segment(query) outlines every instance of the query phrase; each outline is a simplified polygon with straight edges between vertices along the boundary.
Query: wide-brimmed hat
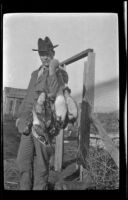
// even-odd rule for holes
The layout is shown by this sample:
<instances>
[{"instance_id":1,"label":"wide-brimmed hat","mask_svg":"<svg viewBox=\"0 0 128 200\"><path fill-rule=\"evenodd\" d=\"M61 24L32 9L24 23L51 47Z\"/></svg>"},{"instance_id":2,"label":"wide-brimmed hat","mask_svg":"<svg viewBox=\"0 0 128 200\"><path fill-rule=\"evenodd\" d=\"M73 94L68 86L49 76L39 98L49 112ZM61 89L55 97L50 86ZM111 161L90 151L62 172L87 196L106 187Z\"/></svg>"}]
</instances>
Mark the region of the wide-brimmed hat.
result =
<instances>
[{"instance_id":1,"label":"wide-brimmed hat","mask_svg":"<svg viewBox=\"0 0 128 200\"><path fill-rule=\"evenodd\" d=\"M33 51L44 52L48 52L59 46L60 45L53 45L50 39L48 39L50 38L46 36L44 40L41 38L38 39L38 49L32 49Z\"/></svg>"}]
</instances>

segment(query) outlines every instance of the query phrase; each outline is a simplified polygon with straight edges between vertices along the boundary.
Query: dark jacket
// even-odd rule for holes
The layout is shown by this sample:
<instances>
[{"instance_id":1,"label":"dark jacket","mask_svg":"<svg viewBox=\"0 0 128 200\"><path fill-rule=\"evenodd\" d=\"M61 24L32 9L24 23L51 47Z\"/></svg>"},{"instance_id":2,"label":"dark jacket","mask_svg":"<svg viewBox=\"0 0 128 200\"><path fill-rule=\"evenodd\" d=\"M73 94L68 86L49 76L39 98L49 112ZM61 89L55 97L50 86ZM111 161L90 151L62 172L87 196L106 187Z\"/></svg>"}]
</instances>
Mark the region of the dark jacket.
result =
<instances>
[{"instance_id":1,"label":"dark jacket","mask_svg":"<svg viewBox=\"0 0 128 200\"><path fill-rule=\"evenodd\" d=\"M38 70L34 71L31 75L31 77L27 91L27 94L24 99L19 109L18 114L18 118L20 119L17 126L20 133L24 133L23 132L29 121L31 121L32 117L32 111L31 113L33 105L35 96L35 86L38 74Z\"/></svg>"},{"instance_id":2,"label":"dark jacket","mask_svg":"<svg viewBox=\"0 0 128 200\"><path fill-rule=\"evenodd\" d=\"M19 120L20 119L17 126L20 133L23 133L24 130L27 125L32 122L32 117L33 119L32 112L33 106L39 95L38 91L39 92L44 91L45 88L45 91L49 92L49 81L52 82L53 78L48 77L48 71L44 71L42 76L37 80L39 70L40 70L40 67L37 71L36 69L31 75L31 77L27 91L27 94L22 103L19 109L18 116ZM67 76L67 80L68 79L68 75L66 71L64 74L64 75L62 73L62 76ZM56 83L55 86L52 84L52 85L51 89L54 90L53 85L56 88ZM54 78L56 79L56 74Z\"/></svg>"}]
</instances>

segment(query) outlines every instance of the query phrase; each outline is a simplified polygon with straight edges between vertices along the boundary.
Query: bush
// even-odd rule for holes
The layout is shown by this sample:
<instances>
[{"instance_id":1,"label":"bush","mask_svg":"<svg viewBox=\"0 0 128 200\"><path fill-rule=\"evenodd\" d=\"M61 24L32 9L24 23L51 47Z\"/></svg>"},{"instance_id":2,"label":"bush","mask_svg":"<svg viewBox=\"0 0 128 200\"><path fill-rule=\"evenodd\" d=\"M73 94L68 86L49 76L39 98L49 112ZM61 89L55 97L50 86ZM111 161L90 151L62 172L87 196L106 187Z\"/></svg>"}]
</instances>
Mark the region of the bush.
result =
<instances>
[{"instance_id":1,"label":"bush","mask_svg":"<svg viewBox=\"0 0 128 200\"><path fill-rule=\"evenodd\" d=\"M98 189L106 189L104 190L113 189L118 189L119 187L119 171L116 165L111 157L108 153L108 152L103 149L102 149L98 147L91 147L90 149L88 161L88 166L90 174L95 184L97 190Z\"/></svg>"}]
</instances>

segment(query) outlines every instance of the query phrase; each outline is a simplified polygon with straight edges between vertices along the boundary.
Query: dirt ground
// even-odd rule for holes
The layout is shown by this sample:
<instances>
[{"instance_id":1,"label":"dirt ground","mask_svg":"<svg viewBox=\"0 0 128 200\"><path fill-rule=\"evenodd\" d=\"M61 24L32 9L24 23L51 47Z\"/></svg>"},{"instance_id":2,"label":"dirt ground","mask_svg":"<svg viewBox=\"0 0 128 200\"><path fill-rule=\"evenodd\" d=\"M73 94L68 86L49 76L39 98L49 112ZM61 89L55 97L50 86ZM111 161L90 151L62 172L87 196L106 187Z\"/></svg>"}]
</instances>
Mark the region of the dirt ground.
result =
<instances>
[{"instance_id":1,"label":"dirt ground","mask_svg":"<svg viewBox=\"0 0 128 200\"><path fill-rule=\"evenodd\" d=\"M3 126L4 152L4 185L5 189L10 190L19 190L19 174L18 169L16 163L16 158L18 150L20 139L20 135L15 127L15 121L9 120L4 122ZM53 190L54 189L58 190L63 189L63 185L65 184L65 190L68 186L68 190L70 188L74 189L74 186L76 189L76 182L74 185L74 180L79 178L79 170L76 169L76 160L77 144L78 146L76 139L73 134L73 136L70 136L69 140L64 141L64 154L62 172L55 172L54 170L50 170L49 177L49 189ZM67 178L67 181L63 179Z\"/></svg>"},{"instance_id":2,"label":"dirt ground","mask_svg":"<svg viewBox=\"0 0 128 200\"><path fill-rule=\"evenodd\" d=\"M80 176L79 170L76 169L76 162L77 142L75 138L75 135L71 135L68 139L64 139L66 140L64 144L64 150L63 167L61 172L56 172L52 170L50 170L49 177L49 190L89 190L87 189L95 190L96 188L94 181L88 172L84 170L84 179L81 183L79 174ZM3 142L4 140L3 146L4 158L3 156L4 164L4 188L7 190L19 190L19 173L16 164L16 158L20 140L20 135L15 127L15 121L13 120L5 120L3 126ZM116 172L116 176L117 178L117 174Z\"/></svg>"}]
</instances>

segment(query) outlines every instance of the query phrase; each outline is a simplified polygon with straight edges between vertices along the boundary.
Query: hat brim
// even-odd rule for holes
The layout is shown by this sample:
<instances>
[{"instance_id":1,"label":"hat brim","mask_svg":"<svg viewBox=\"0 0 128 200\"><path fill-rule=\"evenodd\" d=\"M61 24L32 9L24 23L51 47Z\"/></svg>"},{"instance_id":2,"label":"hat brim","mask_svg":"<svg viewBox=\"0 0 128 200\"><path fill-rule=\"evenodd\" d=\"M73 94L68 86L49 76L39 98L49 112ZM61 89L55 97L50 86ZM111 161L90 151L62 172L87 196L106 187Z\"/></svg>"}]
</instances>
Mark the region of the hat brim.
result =
<instances>
[{"instance_id":1,"label":"hat brim","mask_svg":"<svg viewBox=\"0 0 128 200\"><path fill-rule=\"evenodd\" d=\"M33 51L46 52L50 50L52 50L60 45L54 45L53 47L47 50L34 49L32 49Z\"/></svg>"}]
</instances>

